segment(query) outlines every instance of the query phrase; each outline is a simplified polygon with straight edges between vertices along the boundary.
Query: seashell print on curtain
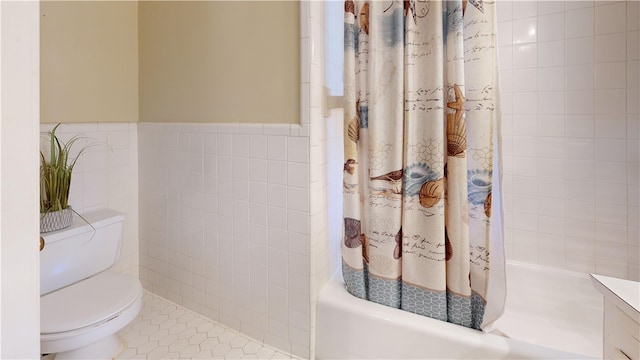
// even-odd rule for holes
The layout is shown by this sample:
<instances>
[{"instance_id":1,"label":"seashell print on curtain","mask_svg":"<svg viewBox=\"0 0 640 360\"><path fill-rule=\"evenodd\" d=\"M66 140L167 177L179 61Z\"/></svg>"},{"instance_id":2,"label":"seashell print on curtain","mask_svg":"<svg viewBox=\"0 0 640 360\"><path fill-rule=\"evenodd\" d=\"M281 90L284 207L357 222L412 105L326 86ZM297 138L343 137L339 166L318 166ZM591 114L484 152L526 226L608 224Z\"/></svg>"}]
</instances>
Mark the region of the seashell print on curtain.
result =
<instances>
[{"instance_id":1,"label":"seashell print on curtain","mask_svg":"<svg viewBox=\"0 0 640 360\"><path fill-rule=\"evenodd\" d=\"M374 302L476 329L483 329L498 318L504 306L504 254L502 242L502 218L499 107L497 75L495 3L481 0L447 1L361 1L345 0L344 5L344 87L344 170L343 174L344 226L342 249L343 276L347 290L354 295Z\"/></svg>"}]
</instances>

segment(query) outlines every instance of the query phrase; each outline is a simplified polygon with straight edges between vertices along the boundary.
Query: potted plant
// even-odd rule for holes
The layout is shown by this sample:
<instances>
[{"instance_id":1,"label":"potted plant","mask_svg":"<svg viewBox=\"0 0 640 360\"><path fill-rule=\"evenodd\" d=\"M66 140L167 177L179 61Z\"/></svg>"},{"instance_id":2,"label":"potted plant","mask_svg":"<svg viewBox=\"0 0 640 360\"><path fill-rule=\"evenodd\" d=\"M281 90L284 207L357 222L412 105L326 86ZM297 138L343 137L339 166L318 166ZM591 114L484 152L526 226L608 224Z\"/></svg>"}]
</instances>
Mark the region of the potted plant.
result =
<instances>
[{"instance_id":1,"label":"potted plant","mask_svg":"<svg viewBox=\"0 0 640 360\"><path fill-rule=\"evenodd\" d=\"M61 124L59 122L46 136L49 142L49 154L45 155L41 149L40 154L40 232L50 232L68 227L72 223L74 211L68 203L70 186L74 167L81 154L88 148L88 145L83 147L76 153L71 152L75 143L87 137L79 135L73 136L66 142L59 139L56 133Z\"/></svg>"}]
</instances>

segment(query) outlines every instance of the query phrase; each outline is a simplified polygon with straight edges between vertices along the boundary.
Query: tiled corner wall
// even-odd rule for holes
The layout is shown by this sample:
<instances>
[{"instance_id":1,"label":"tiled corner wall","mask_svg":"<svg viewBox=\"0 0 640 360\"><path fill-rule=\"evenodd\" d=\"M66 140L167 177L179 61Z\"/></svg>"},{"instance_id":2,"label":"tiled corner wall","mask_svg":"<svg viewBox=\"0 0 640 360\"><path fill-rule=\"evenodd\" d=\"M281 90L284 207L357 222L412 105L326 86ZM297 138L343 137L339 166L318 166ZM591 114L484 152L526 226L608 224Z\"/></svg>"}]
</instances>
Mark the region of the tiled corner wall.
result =
<instances>
[{"instance_id":1,"label":"tiled corner wall","mask_svg":"<svg viewBox=\"0 0 640 360\"><path fill-rule=\"evenodd\" d=\"M180 124L139 123L140 229L140 278L148 290L281 350L305 357L309 355L309 142L308 125Z\"/></svg>"},{"instance_id":2,"label":"tiled corner wall","mask_svg":"<svg viewBox=\"0 0 640 360\"><path fill-rule=\"evenodd\" d=\"M311 343L309 358L315 358L315 310L319 293L337 268L340 257L339 249L342 227L342 147L342 109L328 109L326 101L325 75L327 63L325 44L325 2L311 1L306 3L309 10L309 35L302 41L309 43L313 51L310 55L309 83L310 91L309 107L310 117L310 234L311 267L310 287L311 311Z\"/></svg>"},{"instance_id":3,"label":"tiled corner wall","mask_svg":"<svg viewBox=\"0 0 640 360\"><path fill-rule=\"evenodd\" d=\"M81 214L104 208L111 208L122 212L126 215L123 243L120 260L112 270L138 277L139 252L138 247L138 158L137 123L83 123L81 124L62 124L57 131L57 135L62 139L68 139L76 135L88 137L87 142L96 144L87 148L86 152L82 154L74 168L69 202L74 209ZM41 145L49 143L46 139L46 133L52 129L55 124L41 124L40 129L42 136ZM84 144L80 139L73 148L78 149Z\"/></svg>"},{"instance_id":4,"label":"tiled corner wall","mask_svg":"<svg viewBox=\"0 0 640 360\"><path fill-rule=\"evenodd\" d=\"M639 212L639 76L639 1L498 1L498 28L501 84L503 97L503 121L505 216L507 258L515 260L585 272L639 280L640 235L638 230Z\"/></svg>"}]
</instances>

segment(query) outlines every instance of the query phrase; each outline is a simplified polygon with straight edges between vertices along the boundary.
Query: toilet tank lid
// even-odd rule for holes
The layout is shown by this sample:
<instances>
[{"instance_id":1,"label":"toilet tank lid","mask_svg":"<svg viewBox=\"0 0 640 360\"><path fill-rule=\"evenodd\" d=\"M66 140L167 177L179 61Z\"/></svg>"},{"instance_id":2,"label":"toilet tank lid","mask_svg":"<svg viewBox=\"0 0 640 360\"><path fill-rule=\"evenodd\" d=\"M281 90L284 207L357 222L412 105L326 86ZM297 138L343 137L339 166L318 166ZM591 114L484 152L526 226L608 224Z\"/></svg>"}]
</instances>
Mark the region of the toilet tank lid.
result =
<instances>
[{"instance_id":1,"label":"toilet tank lid","mask_svg":"<svg viewBox=\"0 0 640 360\"><path fill-rule=\"evenodd\" d=\"M52 243L76 235L106 226L124 220L125 218L124 214L118 211L111 209L103 209L85 214L82 214L82 217L74 213L73 222L69 227L56 231L40 234L44 238L46 243Z\"/></svg>"}]
</instances>

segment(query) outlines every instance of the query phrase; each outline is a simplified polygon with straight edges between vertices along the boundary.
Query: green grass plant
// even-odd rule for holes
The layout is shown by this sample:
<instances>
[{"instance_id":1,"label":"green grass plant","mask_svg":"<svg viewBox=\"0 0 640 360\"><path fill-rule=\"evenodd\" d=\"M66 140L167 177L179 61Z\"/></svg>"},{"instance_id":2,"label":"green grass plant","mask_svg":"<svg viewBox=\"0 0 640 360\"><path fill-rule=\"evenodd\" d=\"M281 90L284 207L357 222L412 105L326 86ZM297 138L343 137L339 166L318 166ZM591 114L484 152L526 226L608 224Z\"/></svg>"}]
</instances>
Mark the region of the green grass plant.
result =
<instances>
[{"instance_id":1,"label":"green grass plant","mask_svg":"<svg viewBox=\"0 0 640 360\"><path fill-rule=\"evenodd\" d=\"M61 124L59 122L51 131L47 133L47 137L50 144L50 150L47 156L40 150L40 213L44 213L63 210L69 207L68 201L73 171L76 164L79 158L90 145L85 145L76 153L72 153L73 146L81 140L86 141L87 137L80 135L76 135L65 141L60 140L56 134Z\"/></svg>"}]
</instances>

